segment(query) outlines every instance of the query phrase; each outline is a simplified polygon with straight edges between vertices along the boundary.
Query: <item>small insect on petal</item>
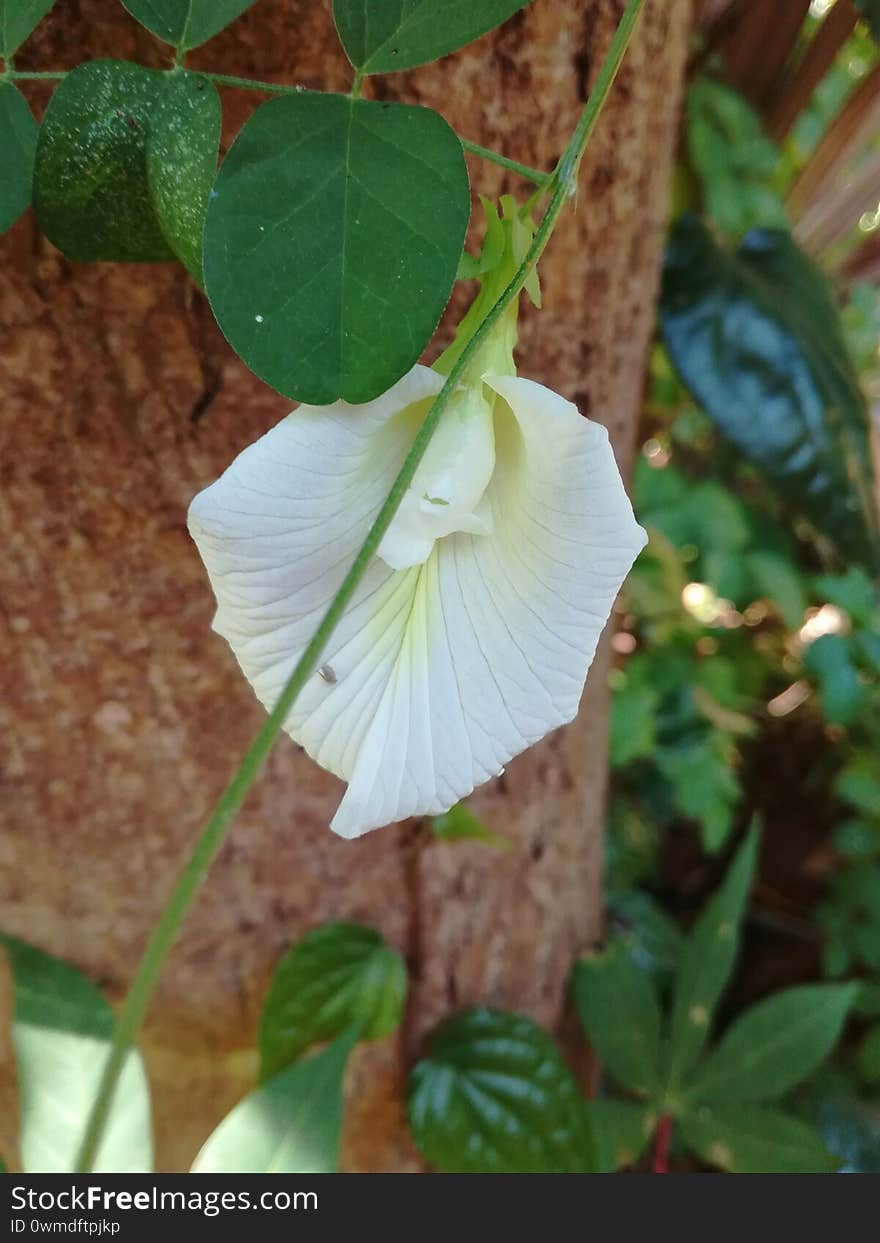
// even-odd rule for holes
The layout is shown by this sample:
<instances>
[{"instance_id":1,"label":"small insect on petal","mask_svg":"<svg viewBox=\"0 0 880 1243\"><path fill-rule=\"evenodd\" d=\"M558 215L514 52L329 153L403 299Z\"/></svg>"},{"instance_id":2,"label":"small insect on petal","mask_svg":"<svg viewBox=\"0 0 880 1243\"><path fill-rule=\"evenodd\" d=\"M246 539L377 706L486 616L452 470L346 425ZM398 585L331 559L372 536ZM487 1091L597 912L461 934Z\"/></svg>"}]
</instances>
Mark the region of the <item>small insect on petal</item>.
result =
<instances>
[{"instance_id":1,"label":"small insect on petal","mask_svg":"<svg viewBox=\"0 0 880 1243\"><path fill-rule=\"evenodd\" d=\"M332 685L337 683L337 677L335 672L330 664L323 664L317 671L319 676L327 683Z\"/></svg>"}]
</instances>

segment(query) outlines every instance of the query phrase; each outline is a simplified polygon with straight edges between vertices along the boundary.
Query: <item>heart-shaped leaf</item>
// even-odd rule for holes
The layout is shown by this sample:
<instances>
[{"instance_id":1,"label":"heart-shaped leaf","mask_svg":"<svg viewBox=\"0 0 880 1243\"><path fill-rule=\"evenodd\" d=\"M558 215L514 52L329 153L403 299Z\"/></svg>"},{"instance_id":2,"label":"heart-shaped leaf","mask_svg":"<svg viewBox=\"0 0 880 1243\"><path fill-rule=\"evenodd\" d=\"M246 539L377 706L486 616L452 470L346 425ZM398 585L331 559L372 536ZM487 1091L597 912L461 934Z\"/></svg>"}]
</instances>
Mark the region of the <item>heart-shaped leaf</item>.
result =
<instances>
[{"instance_id":1,"label":"heart-shaped leaf","mask_svg":"<svg viewBox=\"0 0 880 1243\"><path fill-rule=\"evenodd\" d=\"M13 1043L17 1066L21 1113L20 1151L26 1173L71 1173L109 1049L114 1025L112 1010L97 990L75 968L17 939L0 934L0 942L12 970L14 992ZM148 1087L139 1055L133 1051L125 1062L93 1169L97 1172L128 1173L151 1171L152 1149Z\"/></svg>"},{"instance_id":2,"label":"heart-shaped leaf","mask_svg":"<svg viewBox=\"0 0 880 1243\"><path fill-rule=\"evenodd\" d=\"M49 239L71 259L82 261L150 262L180 257L198 278L204 211L216 167L220 112L215 86L198 75L181 72L170 74L119 61L89 61L75 68L59 86L45 114L37 146L34 180L34 203L38 221Z\"/></svg>"},{"instance_id":3,"label":"heart-shaped leaf","mask_svg":"<svg viewBox=\"0 0 880 1243\"><path fill-rule=\"evenodd\" d=\"M256 0L122 0L125 8L143 25L159 38L183 50L197 47L211 38L254 4Z\"/></svg>"},{"instance_id":4,"label":"heart-shaped leaf","mask_svg":"<svg viewBox=\"0 0 880 1243\"><path fill-rule=\"evenodd\" d=\"M0 183L0 234L9 228L30 205L34 161L38 132L38 126L25 100L13 85L0 83L0 163L3 173Z\"/></svg>"},{"instance_id":5,"label":"heart-shaped leaf","mask_svg":"<svg viewBox=\"0 0 880 1243\"><path fill-rule=\"evenodd\" d=\"M233 1174L256 1173L331 1173L336 1171L343 1114L343 1078L348 1056L358 1035L351 1029L319 1053L282 1071L246 1097L227 1115L208 1139L196 1158L191 1172Z\"/></svg>"},{"instance_id":6,"label":"heart-shaped leaf","mask_svg":"<svg viewBox=\"0 0 880 1243\"><path fill-rule=\"evenodd\" d=\"M369 401L390 387L418 358L435 327L453 286L469 214L468 181L460 142L440 115L421 107L356 100L340 95L303 94L281 97L261 106L244 126L221 167L207 215L204 256L207 291L218 322L235 350L258 375L287 396L316 405L342 398L354 404Z\"/></svg>"},{"instance_id":7,"label":"heart-shaped leaf","mask_svg":"<svg viewBox=\"0 0 880 1243\"><path fill-rule=\"evenodd\" d=\"M720 249L702 222L685 216L674 227L667 250L661 305L661 323L669 352L684 383L727 437L764 472L777 489L854 559L876 564L878 521L865 399L846 350L833 297L825 277L784 231L753 230L733 256Z\"/></svg>"},{"instance_id":8,"label":"heart-shaped leaf","mask_svg":"<svg viewBox=\"0 0 880 1243\"><path fill-rule=\"evenodd\" d=\"M335 922L314 929L284 955L278 966L263 1010L260 1032L261 1077L264 1081L295 1060L310 1043L331 1039L350 1027L356 1027L362 1040L379 1039L394 1030L401 1021L407 986L406 969L399 955L389 948L376 931L355 923Z\"/></svg>"},{"instance_id":9,"label":"heart-shaped leaf","mask_svg":"<svg viewBox=\"0 0 880 1243\"><path fill-rule=\"evenodd\" d=\"M333 12L337 30L346 52L353 65L365 73L386 73L410 68L439 58L474 40L508 19L527 4L529 0L334 0Z\"/></svg>"},{"instance_id":10,"label":"heart-shaped leaf","mask_svg":"<svg viewBox=\"0 0 880 1243\"><path fill-rule=\"evenodd\" d=\"M53 6L55 0L0 0L0 56L8 62L36 26Z\"/></svg>"},{"instance_id":11,"label":"heart-shaped leaf","mask_svg":"<svg viewBox=\"0 0 880 1243\"><path fill-rule=\"evenodd\" d=\"M414 1140L426 1159L438 1170L449 1173L539 1173L588 1172L592 1167L591 1145L584 1106L572 1076L549 1036L531 1020L511 1014L476 1008L445 1021L432 1035L428 1057L416 1065L410 1078L409 1115Z\"/></svg>"}]
</instances>

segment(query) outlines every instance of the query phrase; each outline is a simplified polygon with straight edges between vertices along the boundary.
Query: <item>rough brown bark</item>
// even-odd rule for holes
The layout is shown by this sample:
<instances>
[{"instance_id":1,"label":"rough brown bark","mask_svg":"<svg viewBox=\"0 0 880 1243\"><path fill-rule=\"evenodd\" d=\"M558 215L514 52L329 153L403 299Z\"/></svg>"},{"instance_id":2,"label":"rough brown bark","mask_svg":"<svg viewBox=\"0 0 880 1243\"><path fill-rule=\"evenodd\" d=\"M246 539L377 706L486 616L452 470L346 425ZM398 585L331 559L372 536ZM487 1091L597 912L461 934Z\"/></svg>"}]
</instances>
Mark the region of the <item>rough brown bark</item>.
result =
<instances>
[{"instance_id":1,"label":"rough brown bark","mask_svg":"<svg viewBox=\"0 0 880 1243\"><path fill-rule=\"evenodd\" d=\"M212 598L183 519L189 498L286 410L285 402L254 379L224 344L201 297L175 267L76 267L53 251L27 217L3 242L0 272L0 408L3 428L0 589L4 824L0 848L0 925L85 967L113 998L121 996L176 871L212 804L258 726L261 714L224 644L209 632ZM403 1123L402 1078L427 1029L452 1008L478 1001L513 1008L558 1028L571 960L598 933L600 839L605 767L604 716L606 660L594 667L580 719L519 759L474 801L480 815L513 843L508 853L434 842L416 825L389 828L350 845L326 829L340 787L284 739L236 823L168 965L146 1032L162 1168L183 1168L209 1130L251 1081L256 1018L271 967L286 944L323 919L345 916L377 926L407 956L412 980L408 1021L401 1035L359 1052L349 1078L345 1162L350 1170L418 1169ZM689 0L652 0L583 168L578 203L559 229L542 267L545 310L524 316L521 369L559 389L608 426L624 465L631 453L651 325L689 15ZM366 89L437 106L465 136L547 167L564 144L622 9L622 0L537 0L507 27L435 66L372 83ZM328 4L266 0L193 59L194 65L345 90L352 76L334 38ZM17 61L22 68L69 66L88 56L116 55L160 65L165 54L121 9L95 0L62 0ZM225 93L227 141L255 102L242 91ZM474 185L490 194L503 186L497 169L474 164ZM0 1145L9 1150L12 1121L6 1109Z\"/></svg>"}]
</instances>

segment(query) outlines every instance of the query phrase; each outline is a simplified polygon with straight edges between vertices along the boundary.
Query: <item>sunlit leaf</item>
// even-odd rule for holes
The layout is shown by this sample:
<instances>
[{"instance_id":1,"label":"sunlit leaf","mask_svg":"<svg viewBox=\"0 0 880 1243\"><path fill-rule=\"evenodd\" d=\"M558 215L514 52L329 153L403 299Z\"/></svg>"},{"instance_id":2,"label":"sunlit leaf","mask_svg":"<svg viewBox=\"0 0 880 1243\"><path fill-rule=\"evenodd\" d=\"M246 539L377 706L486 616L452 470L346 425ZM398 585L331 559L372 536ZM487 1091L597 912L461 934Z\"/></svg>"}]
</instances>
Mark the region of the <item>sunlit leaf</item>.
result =
<instances>
[{"instance_id":1,"label":"sunlit leaf","mask_svg":"<svg viewBox=\"0 0 880 1243\"><path fill-rule=\"evenodd\" d=\"M242 1100L222 1121L203 1146L192 1167L193 1173L260 1174L331 1173L336 1171L343 1114L343 1078L348 1056L357 1038L357 1032L351 1029L319 1053L280 1072Z\"/></svg>"},{"instance_id":2,"label":"sunlit leaf","mask_svg":"<svg viewBox=\"0 0 880 1243\"><path fill-rule=\"evenodd\" d=\"M13 1044L16 1059L21 1110L20 1149L24 1170L29 1173L60 1173L71 1172L109 1048L114 1022L111 1008L91 983L75 968L17 939L0 934L0 942L11 967L14 991ZM130 1173L151 1170L152 1148L148 1087L139 1055L133 1051L125 1062L93 1168L97 1172Z\"/></svg>"},{"instance_id":3,"label":"sunlit leaf","mask_svg":"<svg viewBox=\"0 0 880 1243\"><path fill-rule=\"evenodd\" d=\"M658 996L652 982L632 959L623 940L613 943L606 951L583 958L575 964L572 979L572 989L579 1016L591 1044L616 1080L624 1087L641 1096L650 1095L659 1087L661 1018Z\"/></svg>"},{"instance_id":4,"label":"sunlit leaf","mask_svg":"<svg viewBox=\"0 0 880 1243\"><path fill-rule=\"evenodd\" d=\"M510 841L502 836L494 833L463 803L458 803L447 812L431 819L431 829L435 837L444 841L462 841L469 840L481 842L485 846L501 850L509 849Z\"/></svg>"},{"instance_id":5,"label":"sunlit leaf","mask_svg":"<svg viewBox=\"0 0 880 1243\"><path fill-rule=\"evenodd\" d=\"M386 73L405 69L437 59L472 41L508 19L527 4L529 0L333 0L333 13L338 33L351 63L365 73Z\"/></svg>"},{"instance_id":6,"label":"sunlit leaf","mask_svg":"<svg viewBox=\"0 0 880 1243\"><path fill-rule=\"evenodd\" d=\"M479 1009L464 1012L442 1024L432 1035L428 1056L415 1066L410 1079L409 1104L410 1126L416 1143L426 1160L441 1172L482 1173L547 1173L588 1172L592 1167L591 1145L584 1105L573 1078L549 1036L531 1020L515 1015Z\"/></svg>"},{"instance_id":7,"label":"sunlit leaf","mask_svg":"<svg viewBox=\"0 0 880 1243\"><path fill-rule=\"evenodd\" d=\"M214 85L198 75L181 72L170 74L119 61L91 61L76 67L60 85L46 111L37 146L34 181L34 203L38 221L49 239L70 258L81 261L161 261L179 256L198 278L204 212L216 164L219 129L219 103Z\"/></svg>"},{"instance_id":8,"label":"sunlit leaf","mask_svg":"<svg viewBox=\"0 0 880 1243\"><path fill-rule=\"evenodd\" d=\"M355 923L335 922L316 927L286 953L278 965L263 1010L260 1032L261 1079L268 1079L297 1058L311 1043L332 1039L353 1026L362 1040L378 1039L392 1032L401 1022L407 985L405 964L374 930Z\"/></svg>"},{"instance_id":9,"label":"sunlit leaf","mask_svg":"<svg viewBox=\"0 0 880 1243\"><path fill-rule=\"evenodd\" d=\"M803 1121L767 1107L735 1105L699 1108L679 1118L679 1129L687 1145L708 1163L728 1173L831 1173L839 1163L828 1151L816 1130Z\"/></svg>"},{"instance_id":10,"label":"sunlit leaf","mask_svg":"<svg viewBox=\"0 0 880 1243\"><path fill-rule=\"evenodd\" d=\"M716 1006L731 973L740 941L740 926L749 894L756 861L759 837L756 829L752 829L735 857L719 890L708 904L685 943L676 975L670 1029L669 1080L673 1087L679 1086L697 1060L707 1040Z\"/></svg>"},{"instance_id":11,"label":"sunlit leaf","mask_svg":"<svg viewBox=\"0 0 880 1243\"><path fill-rule=\"evenodd\" d=\"M254 4L256 0L122 0L125 7L137 20L159 38L183 50L199 46L211 38Z\"/></svg>"},{"instance_id":12,"label":"sunlit leaf","mask_svg":"<svg viewBox=\"0 0 880 1243\"><path fill-rule=\"evenodd\" d=\"M0 183L0 234L9 228L30 205L34 159L38 133L38 127L27 103L14 86L0 84L0 163L3 173Z\"/></svg>"},{"instance_id":13,"label":"sunlit leaf","mask_svg":"<svg viewBox=\"0 0 880 1243\"><path fill-rule=\"evenodd\" d=\"M687 216L676 223L668 245L660 318L669 352L685 384L726 436L767 475L773 485L851 556L873 564L877 554L877 515L865 401L843 342L838 314L826 279L784 231L756 230L748 234L735 256L722 251L701 222Z\"/></svg>"},{"instance_id":14,"label":"sunlit leaf","mask_svg":"<svg viewBox=\"0 0 880 1243\"><path fill-rule=\"evenodd\" d=\"M25 41L32 31L53 6L55 0L0 0L0 57L8 61Z\"/></svg>"},{"instance_id":15,"label":"sunlit leaf","mask_svg":"<svg viewBox=\"0 0 880 1243\"><path fill-rule=\"evenodd\" d=\"M388 389L416 361L438 321L454 281L469 214L469 191L461 144L440 115L420 107L305 93L279 98L261 106L243 128L222 165L207 215L204 257L207 292L218 320L232 346L258 375L291 398L323 405L341 397L352 403L364 403Z\"/></svg>"}]
</instances>

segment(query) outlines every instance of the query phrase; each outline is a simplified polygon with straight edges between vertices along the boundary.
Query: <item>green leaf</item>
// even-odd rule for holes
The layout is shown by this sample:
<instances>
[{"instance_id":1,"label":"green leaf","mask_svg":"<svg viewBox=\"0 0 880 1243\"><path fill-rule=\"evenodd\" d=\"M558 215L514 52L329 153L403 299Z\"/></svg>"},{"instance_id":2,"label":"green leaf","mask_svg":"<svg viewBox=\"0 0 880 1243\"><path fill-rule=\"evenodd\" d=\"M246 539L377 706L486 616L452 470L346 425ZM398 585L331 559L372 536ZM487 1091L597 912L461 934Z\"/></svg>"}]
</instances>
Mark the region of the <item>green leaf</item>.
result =
<instances>
[{"instance_id":1,"label":"green leaf","mask_svg":"<svg viewBox=\"0 0 880 1243\"><path fill-rule=\"evenodd\" d=\"M0 84L0 163L4 169L0 183L0 233L5 232L30 205L35 150L37 144L38 126L25 100L13 84Z\"/></svg>"},{"instance_id":2,"label":"green leaf","mask_svg":"<svg viewBox=\"0 0 880 1243\"><path fill-rule=\"evenodd\" d=\"M680 1118L679 1127L686 1144L706 1162L730 1173L831 1173L839 1163L827 1150L816 1130L803 1121L770 1108L737 1105L701 1108Z\"/></svg>"},{"instance_id":3,"label":"green leaf","mask_svg":"<svg viewBox=\"0 0 880 1243\"><path fill-rule=\"evenodd\" d=\"M585 1102L585 1107L591 1127L596 1155L597 1173L612 1173L623 1167L632 1166L639 1160L649 1141L655 1125L655 1116L645 1105L611 1099L598 1099Z\"/></svg>"},{"instance_id":4,"label":"green leaf","mask_svg":"<svg viewBox=\"0 0 880 1243\"><path fill-rule=\"evenodd\" d=\"M759 836L757 829L753 827L729 868L725 880L700 917L684 946L675 980L670 1030L669 1075L670 1086L676 1090L696 1062L706 1042L717 1003L729 979L739 946L740 927L750 890L756 861Z\"/></svg>"},{"instance_id":5,"label":"green leaf","mask_svg":"<svg viewBox=\"0 0 880 1243\"><path fill-rule=\"evenodd\" d=\"M820 636L811 643L805 652L803 661L805 669L818 680L822 710L828 724L847 726L854 721L870 701L868 689L861 682L857 666L853 663L850 644L847 638L832 633Z\"/></svg>"},{"instance_id":6,"label":"green leaf","mask_svg":"<svg viewBox=\"0 0 880 1243\"><path fill-rule=\"evenodd\" d=\"M334 1038L350 1027L358 1029L360 1039L373 1040L389 1034L399 1025L403 1012L407 983L405 966L399 955L389 948L376 931L355 923L336 922L325 924L311 931L280 960L263 1010L260 1031L261 1080L268 1079L297 1058L309 1044Z\"/></svg>"},{"instance_id":7,"label":"green leaf","mask_svg":"<svg viewBox=\"0 0 880 1243\"><path fill-rule=\"evenodd\" d=\"M757 1102L779 1098L816 1070L836 1044L857 990L854 984L805 986L788 989L755 1006L739 1018L725 1035L718 1047L698 1070L686 1089L686 1099L708 1104L721 1103Z\"/></svg>"},{"instance_id":8,"label":"green leaf","mask_svg":"<svg viewBox=\"0 0 880 1243\"><path fill-rule=\"evenodd\" d=\"M37 25L53 6L55 0L0 0L0 57L7 61L12 57Z\"/></svg>"},{"instance_id":9,"label":"green leaf","mask_svg":"<svg viewBox=\"0 0 880 1243\"><path fill-rule=\"evenodd\" d=\"M34 181L34 203L39 223L50 240L70 258L81 261L143 262L169 260L178 254L198 279L203 217L216 165L220 112L216 88L201 76L182 72L169 74L118 61L91 61L76 67L60 85L46 112L37 145Z\"/></svg>"},{"instance_id":10,"label":"green leaf","mask_svg":"<svg viewBox=\"0 0 880 1243\"><path fill-rule=\"evenodd\" d=\"M615 686L612 698L609 737L610 764L614 768L622 767L634 760L652 754L655 746L656 732L656 720L659 698L653 687L638 684L628 679L619 686Z\"/></svg>"},{"instance_id":11,"label":"green leaf","mask_svg":"<svg viewBox=\"0 0 880 1243\"><path fill-rule=\"evenodd\" d=\"M21 1106L20 1151L26 1173L71 1173L108 1050L115 1022L110 1007L93 985L75 968L12 937L0 934L0 944L6 953L13 977L14 1007L12 1038L16 1058ZM151 1171L152 1151L148 1086L139 1056L134 1050L128 1057L117 1088L94 1168L95 1172L129 1173Z\"/></svg>"},{"instance_id":12,"label":"green leaf","mask_svg":"<svg viewBox=\"0 0 880 1243\"><path fill-rule=\"evenodd\" d=\"M677 808L683 813L699 822L704 846L708 852L716 852L722 847L733 827L734 813L741 791L732 767L735 750L732 738L724 731L710 729L701 736L675 745L656 748L655 759L659 770L671 784Z\"/></svg>"},{"instance_id":13,"label":"green leaf","mask_svg":"<svg viewBox=\"0 0 880 1243\"><path fill-rule=\"evenodd\" d=\"M725 435L765 473L774 486L855 559L875 564L878 525L865 400L848 356L831 290L823 274L783 231L757 230L749 233L734 256L720 249L705 226L693 217L684 217L676 223L668 245L661 303L661 321L668 350L684 383Z\"/></svg>"},{"instance_id":14,"label":"green leaf","mask_svg":"<svg viewBox=\"0 0 880 1243\"><path fill-rule=\"evenodd\" d=\"M624 927L631 957L639 968L653 978L661 987L665 986L677 967L685 940L678 926L644 890L632 889L619 892L609 891L606 896L607 909L616 922Z\"/></svg>"},{"instance_id":15,"label":"green leaf","mask_svg":"<svg viewBox=\"0 0 880 1243\"><path fill-rule=\"evenodd\" d=\"M151 113L146 154L147 178L154 212L164 237L176 255L199 284L203 285L202 248L205 216L216 173L221 124L221 104L216 88L206 77L188 72L180 72L167 78Z\"/></svg>"},{"instance_id":16,"label":"green leaf","mask_svg":"<svg viewBox=\"0 0 880 1243\"><path fill-rule=\"evenodd\" d=\"M618 940L603 953L580 959L574 967L572 982L573 994L580 1019L591 1044L616 1080L624 1087L642 1096L653 1094L659 1086L661 1013L656 991L651 980L633 961L623 940Z\"/></svg>"},{"instance_id":17,"label":"green leaf","mask_svg":"<svg viewBox=\"0 0 880 1243\"><path fill-rule=\"evenodd\" d=\"M191 1172L236 1174L255 1173L331 1173L336 1172L343 1115L343 1079L348 1056L357 1039L357 1031L351 1028L321 1052L280 1072L242 1100L220 1123L197 1155Z\"/></svg>"},{"instance_id":18,"label":"green leaf","mask_svg":"<svg viewBox=\"0 0 880 1243\"><path fill-rule=\"evenodd\" d=\"M869 1030L865 1035L860 1044L856 1054L856 1065L859 1075L865 1083L873 1084L880 1082L880 1023Z\"/></svg>"},{"instance_id":19,"label":"green leaf","mask_svg":"<svg viewBox=\"0 0 880 1243\"><path fill-rule=\"evenodd\" d=\"M880 0L855 0L856 6L868 24L875 39L880 41Z\"/></svg>"},{"instance_id":20,"label":"green leaf","mask_svg":"<svg viewBox=\"0 0 880 1243\"><path fill-rule=\"evenodd\" d=\"M254 4L256 0L122 0L124 6L132 16L159 38L183 50L196 47L210 39Z\"/></svg>"},{"instance_id":21,"label":"green leaf","mask_svg":"<svg viewBox=\"0 0 880 1243\"><path fill-rule=\"evenodd\" d=\"M775 604L781 617L787 626L794 629L802 624L807 606L807 600L801 576L792 560L777 553L767 551L753 550L746 555L745 562L760 592Z\"/></svg>"},{"instance_id":22,"label":"green leaf","mask_svg":"<svg viewBox=\"0 0 880 1243\"><path fill-rule=\"evenodd\" d=\"M489 847L502 850L508 850L511 844L508 839L489 830L470 810L464 803L458 803L447 812L431 819L431 829L436 838L446 841L458 841L469 840L478 841Z\"/></svg>"},{"instance_id":23,"label":"green leaf","mask_svg":"<svg viewBox=\"0 0 880 1243\"><path fill-rule=\"evenodd\" d=\"M339 399L363 403L384 392L416 362L440 317L454 281L469 215L468 181L460 142L440 115L421 107L305 93L278 98L261 106L243 128L222 165L207 216L204 256L207 291L219 323L231 344L256 374L290 397L318 405Z\"/></svg>"},{"instance_id":24,"label":"green leaf","mask_svg":"<svg viewBox=\"0 0 880 1243\"><path fill-rule=\"evenodd\" d=\"M337 31L351 63L363 73L386 73L410 68L439 58L469 43L505 21L527 4L529 0L333 0L333 13Z\"/></svg>"},{"instance_id":25,"label":"green leaf","mask_svg":"<svg viewBox=\"0 0 880 1243\"><path fill-rule=\"evenodd\" d=\"M707 78L700 78L690 89L687 96L687 129L688 151L692 166L702 180L706 213L721 231L738 235L755 226L780 228L786 225L785 209L772 183L780 162L780 152L766 136L760 117L743 97L728 87Z\"/></svg>"},{"instance_id":26,"label":"green leaf","mask_svg":"<svg viewBox=\"0 0 880 1243\"><path fill-rule=\"evenodd\" d=\"M475 1008L444 1022L432 1035L428 1057L415 1065L410 1078L409 1115L414 1141L428 1162L443 1173L552 1173L589 1172L593 1165L586 1114L576 1085L550 1037L529 1019L510 1014Z\"/></svg>"}]
</instances>

